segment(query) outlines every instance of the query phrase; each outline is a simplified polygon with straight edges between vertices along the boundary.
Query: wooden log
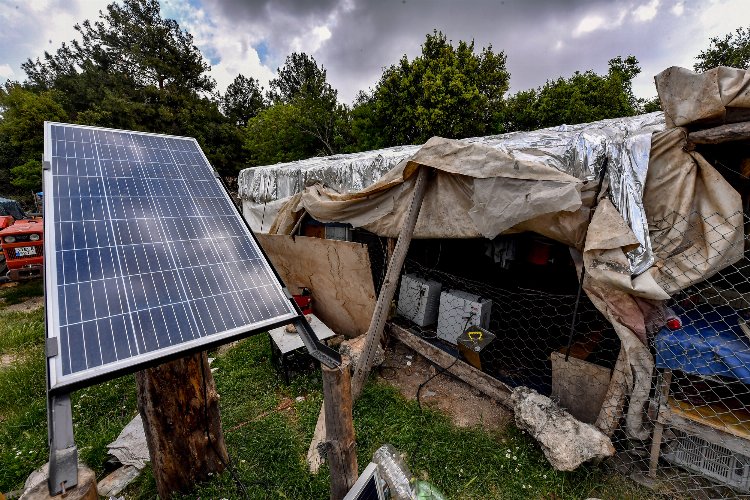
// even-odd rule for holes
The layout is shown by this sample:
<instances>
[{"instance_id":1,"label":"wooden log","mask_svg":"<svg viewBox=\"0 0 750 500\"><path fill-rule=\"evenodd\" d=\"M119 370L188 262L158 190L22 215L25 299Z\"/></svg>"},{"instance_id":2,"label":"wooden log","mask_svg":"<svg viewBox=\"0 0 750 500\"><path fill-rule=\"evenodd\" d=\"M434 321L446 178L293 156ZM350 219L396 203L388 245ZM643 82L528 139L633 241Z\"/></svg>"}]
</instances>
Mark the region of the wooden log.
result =
<instances>
[{"instance_id":1,"label":"wooden log","mask_svg":"<svg viewBox=\"0 0 750 500\"><path fill-rule=\"evenodd\" d=\"M386 274L376 304L364 346L364 353L359 364L353 366L354 378L352 382L352 397L355 401L360 394L365 381L369 373L375 358L377 345L380 341L394 295L399 276L410 244L426 188L428 172L427 168L421 167L417 175L411 201L394 250L389 262ZM308 450L307 459L311 473L316 474L322 462L322 458L319 452L319 445L325 441L325 403L321 408L314 435Z\"/></svg>"},{"instance_id":2,"label":"wooden log","mask_svg":"<svg viewBox=\"0 0 750 500\"><path fill-rule=\"evenodd\" d=\"M19 500L98 500L96 477L95 472L79 463L78 470L78 484L74 487L65 491L65 493L54 496L50 495L46 477L35 485L29 487L29 489L22 494Z\"/></svg>"},{"instance_id":3,"label":"wooden log","mask_svg":"<svg viewBox=\"0 0 750 500\"><path fill-rule=\"evenodd\" d=\"M222 430L218 402L218 396L205 352L195 354L148 369L136 373L137 395L138 408L141 415L158 492L160 499L169 499L173 493L190 491L197 482L207 480L210 474L221 473L228 458Z\"/></svg>"},{"instance_id":4,"label":"wooden log","mask_svg":"<svg viewBox=\"0 0 750 500\"><path fill-rule=\"evenodd\" d=\"M428 168L420 167L415 183L411 201L407 212L392 256L388 264L386 275L381 288L366 338L363 356L360 363L354 367L354 377L352 383L352 392L355 400L360 394L371 369L376 353L376 347L380 341L403 266L413 234L424 197L427 184Z\"/></svg>"},{"instance_id":5,"label":"wooden log","mask_svg":"<svg viewBox=\"0 0 750 500\"><path fill-rule=\"evenodd\" d=\"M330 368L322 366L323 389L325 406L325 425L327 440L326 447L331 479L330 500L341 500L356 482L358 474L355 433L353 424L350 364L345 356L339 368Z\"/></svg>"},{"instance_id":6,"label":"wooden log","mask_svg":"<svg viewBox=\"0 0 750 500\"><path fill-rule=\"evenodd\" d=\"M391 336L404 344L436 365L443 367L450 366L446 371L503 405L512 408L510 397L512 390L508 385L481 371L448 353L433 345L407 330L392 323L388 323L388 330Z\"/></svg>"},{"instance_id":7,"label":"wooden log","mask_svg":"<svg viewBox=\"0 0 750 500\"><path fill-rule=\"evenodd\" d=\"M750 140L750 122L742 122L723 125L711 128L688 133L687 140L688 144L718 144L728 142L746 140Z\"/></svg>"}]
</instances>

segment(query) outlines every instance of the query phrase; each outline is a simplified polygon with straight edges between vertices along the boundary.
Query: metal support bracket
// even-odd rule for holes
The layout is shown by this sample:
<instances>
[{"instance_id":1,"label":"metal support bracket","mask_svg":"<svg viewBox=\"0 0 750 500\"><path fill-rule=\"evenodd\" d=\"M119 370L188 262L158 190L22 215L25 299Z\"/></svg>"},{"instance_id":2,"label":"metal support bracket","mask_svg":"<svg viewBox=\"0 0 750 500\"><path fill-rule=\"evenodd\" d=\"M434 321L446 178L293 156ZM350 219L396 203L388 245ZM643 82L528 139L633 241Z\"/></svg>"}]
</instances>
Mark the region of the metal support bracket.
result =
<instances>
[{"instance_id":1,"label":"metal support bracket","mask_svg":"<svg viewBox=\"0 0 750 500\"><path fill-rule=\"evenodd\" d=\"M333 349L320 341L317 337L312 328L304 316L300 316L293 321L295 327L306 348L312 357L316 359L329 368L338 368L341 364L341 355Z\"/></svg>"},{"instance_id":2,"label":"metal support bracket","mask_svg":"<svg viewBox=\"0 0 750 500\"><path fill-rule=\"evenodd\" d=\"M50 452L49 457L49 469L48 488L51 496L56 496L77 485L78 481L78 454L74 439L71 403L69 394L48 395L48 435Z\"/></svg>"},{"instance_id":3,"label":"metal support bracket","mask_svg":"<svg viewBox=\"0 0 750 500\"><path fill-rule=\"evenodd\" d=\"M48 358L57 356L59 353L57 338L53 337L48 337L46 340L45 347L46 355Z\"/></svg>"}]
</instances>

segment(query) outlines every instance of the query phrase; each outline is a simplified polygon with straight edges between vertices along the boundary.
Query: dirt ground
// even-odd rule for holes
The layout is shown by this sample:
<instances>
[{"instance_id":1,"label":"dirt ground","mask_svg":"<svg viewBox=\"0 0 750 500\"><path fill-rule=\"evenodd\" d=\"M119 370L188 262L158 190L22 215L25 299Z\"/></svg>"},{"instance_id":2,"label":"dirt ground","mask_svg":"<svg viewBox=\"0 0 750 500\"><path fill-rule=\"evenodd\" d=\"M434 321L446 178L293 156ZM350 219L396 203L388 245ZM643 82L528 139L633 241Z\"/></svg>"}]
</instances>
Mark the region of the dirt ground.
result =
<instances>
[{"instance_id":1,"label":"dirt ground","mask_svg":"<svg viewBox=\"0 0 750 500\"><path fill-rule=\"evenodd\" d=\"M460 427L480 426L488 431L502 430L513 418L512 412L505 408L476 389L446 373L436 376L423 387L420 393L421 405L436 409L449 416L454 424ZM406 399L416 400L416 394L419 386L439 370L430 362L401 343L397 342L386 350L385 361L378 371L378 376L399 390Z\"/></svg>"},{"instance_id":2,"label":"dirt ground","mask_svg":"<svg viewBox=\"0 0 750 500\"><path fill-rule=\"evenodd\" d=\"M20 303L9 305L3 308L3 311L16 312L30 312L45 306L44 305L44 297L34 297Z\"/></svg>"}]
</instances>

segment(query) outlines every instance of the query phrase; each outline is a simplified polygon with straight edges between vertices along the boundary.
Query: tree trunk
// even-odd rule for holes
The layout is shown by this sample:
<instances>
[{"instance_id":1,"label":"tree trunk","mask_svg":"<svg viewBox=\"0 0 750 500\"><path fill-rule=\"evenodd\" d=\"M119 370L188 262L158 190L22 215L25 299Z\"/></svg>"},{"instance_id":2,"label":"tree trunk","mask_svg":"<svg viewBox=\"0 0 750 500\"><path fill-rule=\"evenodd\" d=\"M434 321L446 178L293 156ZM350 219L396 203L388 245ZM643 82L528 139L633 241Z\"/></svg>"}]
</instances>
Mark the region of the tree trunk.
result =
<instances>
[{"instance_id":1,"label":"tree trunk","mask_svg":"<svg viewBox=\"0 0 750 500\"><path fill-rule=\"evenodd\" d=\"M208 479L210 473L220 473L228 459L224 440L218 404L218 396L205 352L195 354L136 373L138 407L142 418L157 489L161 499L169 499L172 493L190 491L197 482Z\"/></svg>"}]
</instances>

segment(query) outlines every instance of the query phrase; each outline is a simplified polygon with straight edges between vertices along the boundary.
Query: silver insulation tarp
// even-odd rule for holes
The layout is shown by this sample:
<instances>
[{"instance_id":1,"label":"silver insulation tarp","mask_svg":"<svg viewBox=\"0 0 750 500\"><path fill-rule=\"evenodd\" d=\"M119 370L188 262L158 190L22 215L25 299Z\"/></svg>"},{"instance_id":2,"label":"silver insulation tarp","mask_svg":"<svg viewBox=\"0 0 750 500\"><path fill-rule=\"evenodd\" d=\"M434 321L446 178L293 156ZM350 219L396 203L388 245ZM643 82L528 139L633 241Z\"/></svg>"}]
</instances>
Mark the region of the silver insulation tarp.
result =
<instances>
[{"instance_id":1,"label":"silver insulation tarp","mask_svg":"<svg viewBox=\"0 0 750 500\"><path fill-rule=\"evenodd\" d=\"M565 125L528 132L518 132L492 136L463 139L462 142L475 143L501 150L516 160L542 163L586 181L596 181L606 158L608 162L606 178L609 186L609 197L640 242L640 247L629 254L632 274L640 274L652 265L653 260L646 216L643 206L643 190L648 167L652 133L665 129L664 113L658 112L639 116L604 120L585 124ZM418 151L421 146L400 146L368 152L315 158L295 162L245 169L239 175L239 195L248 213L253 207L289 197L318 182L341 193L358 191L374 183L386 172Z\"/></svg>"},{"instance_id":2,"label":"silver insulation tarp","mask_svg":"<svg viewBox=\"0 0 750 500\"><path fill-rule=\"evenodd\" d=\"M259 204L284 199L300 192L307 186L319 183L341 192L351 192L358 191L373 184L385 173L402 161L415 153L421 146L400 146L365 152L318 157L298 161L245 169L240 172L238 179L238 193L241 200Z\"/></svg>"}]
</instances>

